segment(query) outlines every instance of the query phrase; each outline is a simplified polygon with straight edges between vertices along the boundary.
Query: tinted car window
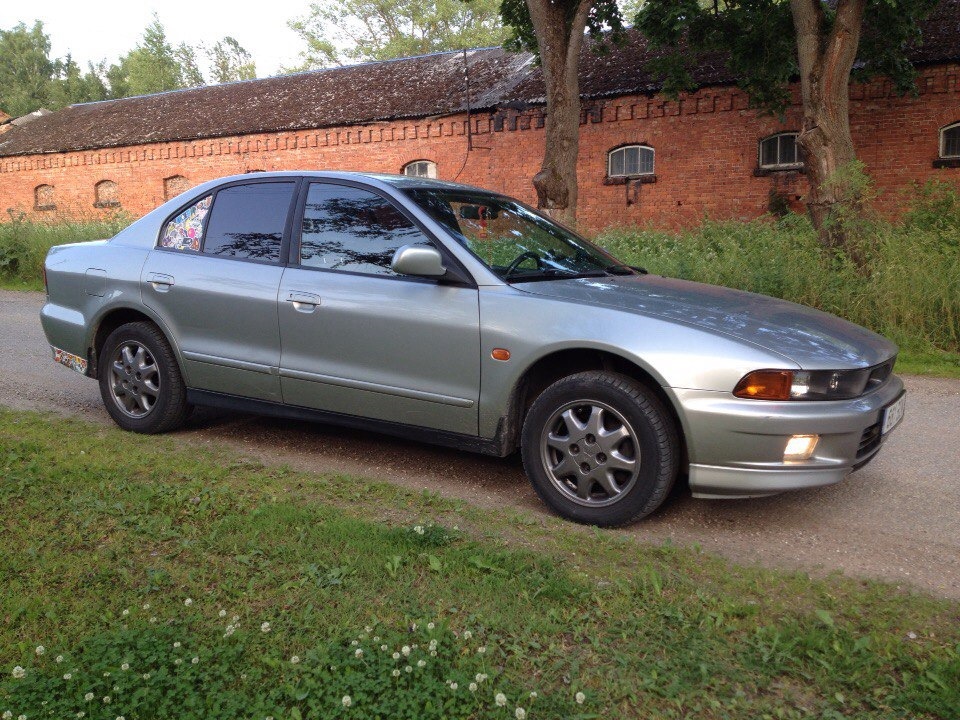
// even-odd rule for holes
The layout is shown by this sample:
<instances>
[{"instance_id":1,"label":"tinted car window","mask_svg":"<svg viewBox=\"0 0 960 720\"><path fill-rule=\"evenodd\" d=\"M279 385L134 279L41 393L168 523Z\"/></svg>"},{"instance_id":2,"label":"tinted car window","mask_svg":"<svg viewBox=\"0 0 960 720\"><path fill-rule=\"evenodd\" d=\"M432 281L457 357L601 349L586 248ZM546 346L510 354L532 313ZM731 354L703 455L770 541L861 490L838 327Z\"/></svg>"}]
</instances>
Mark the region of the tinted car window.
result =
<instances>
[{"instance_id":1,"label":"tinted car window","mask_svg":"<svg viewBox=\"0 0 960 720\"><path fill-rule=\"evenodd\" d=\"M158 246L168 249L197 252L200 248L203 236L203 222L210 208L212 197L208 195L167 222Z\"/></svg>"},{"instance_id":2,"label":"tinted car window","mask_svg":"<svg viewBox=\"0 0 960 720\"><path fill-rule=\"evenodd\" d=\"M395 275L390 266L393 255L398 248L407 244L428 243L427 238L387 200L374 193L357 188L332 184L310 184L305 208L301 234L300 261L303 266L379 275Z\"/></svg>"},{"instance_id":3,"label":"tinted car window","mask_svg":"<svg viewBox=\"0 0 960 720\"><path fill-rule=\"evenodd\" d=\"M203 252L207 254L275 262L279 260L283 232L295 187L294 182L248 184L230 187L220 190L216 195L203 242Z\"/></svg>"}]
</instances>

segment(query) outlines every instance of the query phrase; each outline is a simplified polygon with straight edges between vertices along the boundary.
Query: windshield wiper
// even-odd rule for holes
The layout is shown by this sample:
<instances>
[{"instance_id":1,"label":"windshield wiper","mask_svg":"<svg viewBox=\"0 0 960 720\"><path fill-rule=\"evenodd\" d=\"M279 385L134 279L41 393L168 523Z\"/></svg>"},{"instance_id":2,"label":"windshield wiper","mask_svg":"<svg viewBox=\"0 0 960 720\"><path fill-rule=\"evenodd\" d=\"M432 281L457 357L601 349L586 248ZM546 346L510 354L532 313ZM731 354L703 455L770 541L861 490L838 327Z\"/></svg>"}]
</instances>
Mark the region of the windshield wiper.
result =
<instances>
[{"instance_id":1,"label":"windshield wiper","mask_svg":"<svg viewBox=\"0 0 960 720\"><path fill-rule=\"evenodd\" d=\"M595 271L589 272L578 272L570 270L564 270L556 268L544 268L546 269L532 270L522 273L514 273L503 279L507 282L517 282L534 281L556 279L571 279L603 277L604 273Z\"/></svg>"},{"instance_id":2,"label":"windshield wiper","mask_svg":"<svg viewBox=\"0 0 960 720\"><path fill-rule=\"evenodd\" d=\"M632 275L636 273L643 274L648 274L648 272L645 268L623 264L615 264L604 268L604 272L609 275L621 276Z\"/></svg>"}]
</instances>

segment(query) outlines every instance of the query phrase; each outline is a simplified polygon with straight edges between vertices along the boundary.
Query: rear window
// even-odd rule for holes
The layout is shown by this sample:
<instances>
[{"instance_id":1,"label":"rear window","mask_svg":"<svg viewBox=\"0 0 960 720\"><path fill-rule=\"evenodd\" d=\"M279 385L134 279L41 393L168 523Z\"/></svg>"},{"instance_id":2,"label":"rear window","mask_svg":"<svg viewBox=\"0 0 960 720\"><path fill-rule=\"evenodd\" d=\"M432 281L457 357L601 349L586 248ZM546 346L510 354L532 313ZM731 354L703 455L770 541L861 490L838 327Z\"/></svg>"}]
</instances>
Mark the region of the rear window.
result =
<instances>
[{"instance_id":1,"label":"rear window","mask_svg":"<svg viewBox=\"0 0 960 720\"><path fill-rule=\"evenodd\" d=\"M219 256L273 262L279 262L284 229L296 186L294 182L256 183L228 187L218 191L207 226L202 246L202 253Z\"/></svg>"},{"instance_id":2,"label":"rear window","mask_svg":"<svg viewBox=\"0 0 960 720\"><path fill-rule=\"evenodd\" d=\"M208 195L190 207L184 210L168 222L160 239L159 246L167 249L198 252L200 249L203 237L203 222L210 208L212 197Z\"/></svg>"}]
</instances>

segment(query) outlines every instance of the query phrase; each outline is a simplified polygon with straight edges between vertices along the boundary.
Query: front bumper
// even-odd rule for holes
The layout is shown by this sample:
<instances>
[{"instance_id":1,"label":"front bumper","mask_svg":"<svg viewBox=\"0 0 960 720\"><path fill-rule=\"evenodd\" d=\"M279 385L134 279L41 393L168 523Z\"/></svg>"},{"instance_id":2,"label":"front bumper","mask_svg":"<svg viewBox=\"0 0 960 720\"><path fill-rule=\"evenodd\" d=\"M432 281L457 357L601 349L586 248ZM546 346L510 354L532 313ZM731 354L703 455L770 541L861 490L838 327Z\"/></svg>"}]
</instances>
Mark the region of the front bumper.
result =
<instances>
[{"instance_id":1,"label":"front bumper","mask_svg":"<svg viewBox=\"0 0 960 720\"><path fill-rule=\"evenodd\" d=\"M766 496L790 490L827 485L838 482L873 458L887 438L880 433L883 410L904 392L902 380L893 375L883 386L859 398L839 401L798 401L776 402L739 399L728 393L673 388L687 442L690 487L695 497L716 499ZM786 441L793 435L820 435L814 455L807 461L783 461Z\"/></svg>"}]
</instances>

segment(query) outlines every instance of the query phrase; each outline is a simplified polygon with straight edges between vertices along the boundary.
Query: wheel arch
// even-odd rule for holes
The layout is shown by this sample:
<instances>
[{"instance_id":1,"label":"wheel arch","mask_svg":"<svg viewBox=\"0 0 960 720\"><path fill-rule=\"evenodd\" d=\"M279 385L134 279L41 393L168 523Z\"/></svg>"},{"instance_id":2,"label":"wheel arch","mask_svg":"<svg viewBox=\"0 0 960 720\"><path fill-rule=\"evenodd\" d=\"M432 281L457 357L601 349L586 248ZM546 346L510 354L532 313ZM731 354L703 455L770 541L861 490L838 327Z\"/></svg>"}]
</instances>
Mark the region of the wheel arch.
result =
<instances>
[{"instance_id":1,"label":"wheel arch","mask_svg":"<svg viewBox=\"0 0 960 720\"><path fill-rule=\"evenodd\" d=\"M132 322L149 322L156 325L170 345L178 364L180 372L184 375L184 369L178 345L161 320L146 308L129 305L117 305L105 309L97 316L92 324L93 330L88 338L87 347L89 375L95 379L98 375L98 361L101 350L106 339L114 330L123 325Z\"/></svg>"},{"instance_id":2,"label":"wheel arch","mask_svg":"<svg viewBox=\"0 0 960 720\"><path fill-rule=\"evenodd\" d=\"M520 434L524 420L531 405L544 390L558 380L580 372L598 370L622 374L640 383L658 398L671 417L681 444L681 472L686 472L687 462L687 447L684 423L674 400L664 389L663 380L653 369L608 348L594 347L574 347L554 350L539 357L526 368L515 383L510 396L505 427L504 447L511 451L519 447Z\"/></svg>"}]
</instances>

